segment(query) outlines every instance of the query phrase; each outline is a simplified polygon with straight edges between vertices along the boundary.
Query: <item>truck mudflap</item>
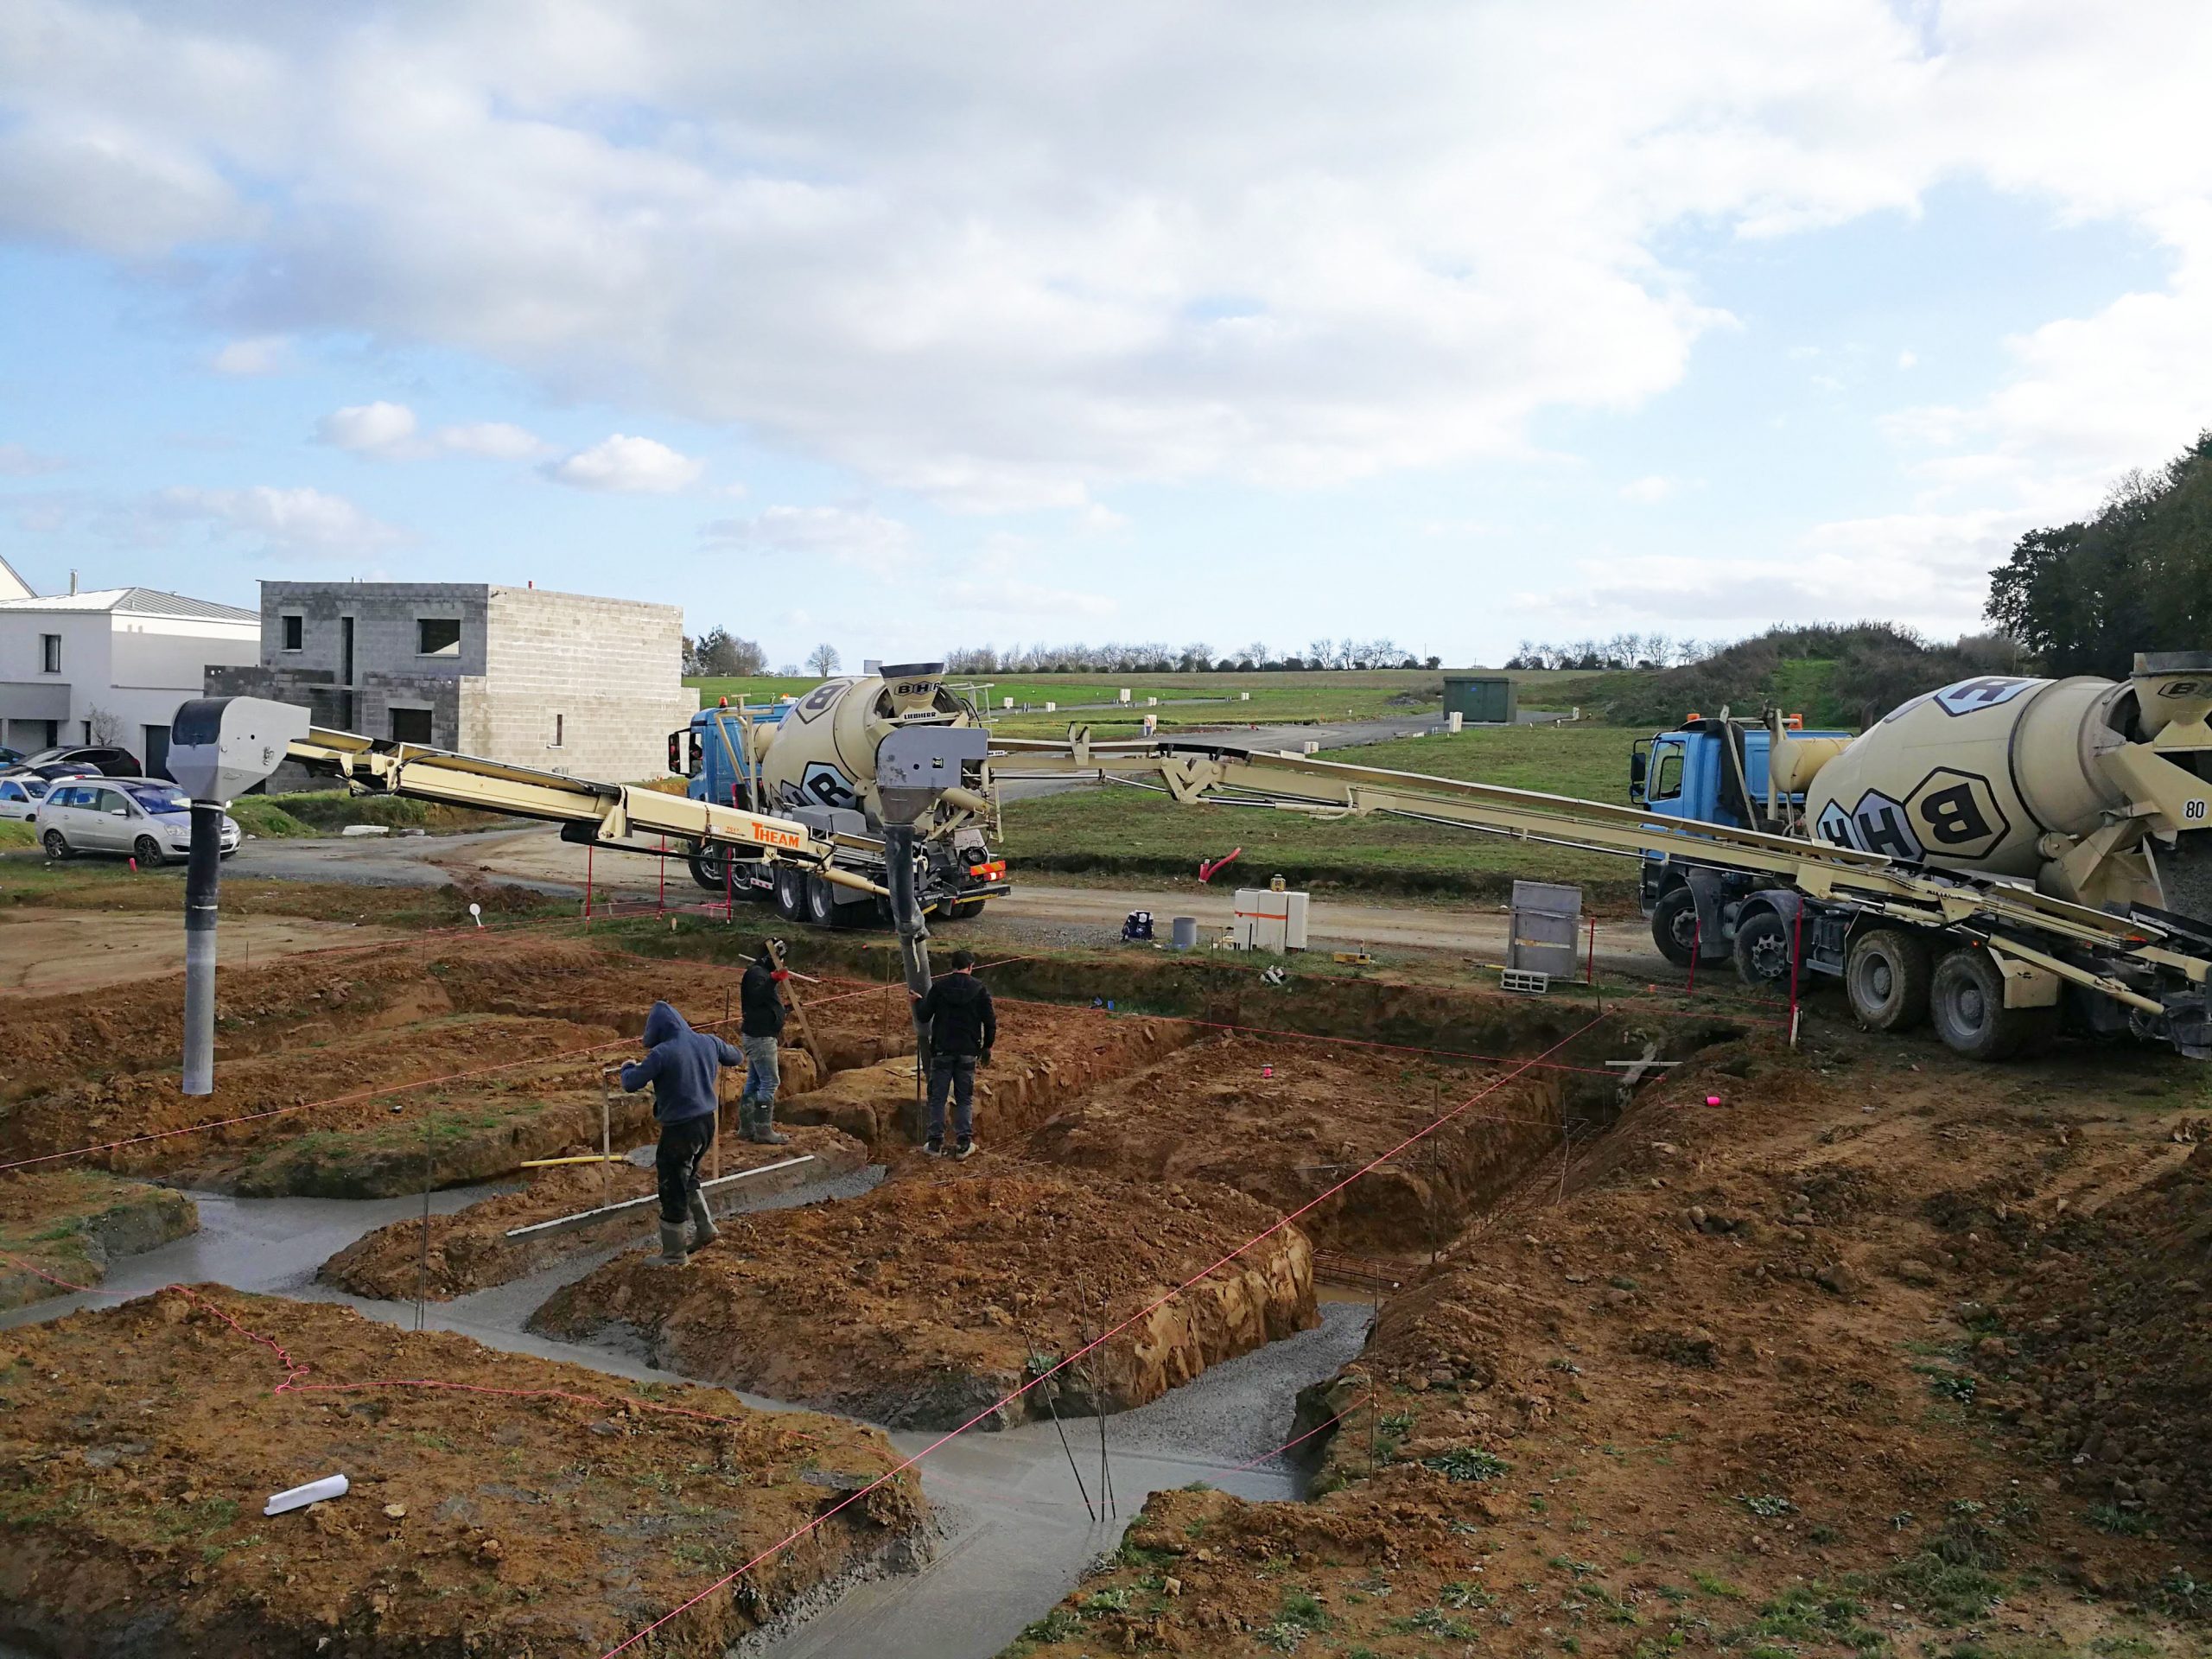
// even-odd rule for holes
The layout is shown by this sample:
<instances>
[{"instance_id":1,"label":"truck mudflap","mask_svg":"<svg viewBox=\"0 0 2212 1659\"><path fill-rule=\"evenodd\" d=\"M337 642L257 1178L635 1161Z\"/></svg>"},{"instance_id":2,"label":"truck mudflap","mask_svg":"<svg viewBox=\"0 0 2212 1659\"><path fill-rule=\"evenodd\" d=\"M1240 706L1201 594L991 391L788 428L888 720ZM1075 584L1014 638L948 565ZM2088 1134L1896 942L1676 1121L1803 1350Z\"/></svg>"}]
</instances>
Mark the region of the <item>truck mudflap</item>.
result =
<instances>
[{"instance_id":1,"label":"truck mudflap","mask_svg":"<svg viewBox=\"0 0 2212 1659\"><path fill-rule=\"evenodd\" d=\"M2167 1043L2184 1057L2195 1060L2212 1059L2212 1004L2209 1004L2207 994L2200 989L2166 995L2162 1000L2164 1010L2157 1015L2133 1010L2130 1019L2137 1035Z\"/></svg>"},{"instance_id":2,"label":"truck mudflap","mask_svg":"<svg viewBox=\"0 0 2212 1659\"><path fill-rule=\"evenodd\" d=\"M1723 906L1728 893L1729 874L1703 865L1688 864L1685 869L1685 881L1696 905L1700 959L1707 961L1727 960L1732 953L1730 935L1725 923Z\"/></svg>"}]
</instances>

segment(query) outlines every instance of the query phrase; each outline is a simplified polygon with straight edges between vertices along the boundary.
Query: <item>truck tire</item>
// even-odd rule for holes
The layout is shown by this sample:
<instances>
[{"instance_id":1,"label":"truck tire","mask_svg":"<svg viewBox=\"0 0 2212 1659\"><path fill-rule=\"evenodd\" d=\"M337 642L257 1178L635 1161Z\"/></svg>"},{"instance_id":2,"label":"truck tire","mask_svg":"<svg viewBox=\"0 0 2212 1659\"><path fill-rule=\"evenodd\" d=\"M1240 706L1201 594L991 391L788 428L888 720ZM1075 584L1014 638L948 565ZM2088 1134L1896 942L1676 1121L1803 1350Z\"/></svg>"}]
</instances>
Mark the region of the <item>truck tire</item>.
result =
<instances>
[{"instance_id":1,"label":"truck tire","mask_svg":"<svg viewBox=\"0 0 2212 1659\"><path fill-rule=\"evenodd\" d=\"M1655 944L1668 961L1678 968L1690 968L1697 950L1698 928L1695 898L1687 886L1677 886L1662 895L1655 906L1651 918L1651 929Z\"/></svg>"},{"instance_id":2,"label":"truck tire","mask_svg":"<svg viewBox=\"0 0 2212 1659\"><path fill-rule=\"evenodd\" d=\"M1933 964L1925 940L1903 929L1884 927L1869 930L1853 938L1847 951L1845 978L1847 994L1853 1013L1861 1025L1872 1031L1894 1032L1912 1029L1928 1018Z\"/></svg>"},{"instance_id":3,"label":"truck tire","mask_svg":"<svg viewBox=\"0 0 2212 1659\"><path fill-rule=\"evenodd\" d=\"M1792 923L1771 909L1761 908L1738 922L1733 944L1733 957L1740 981L1751 988L1789 990L1794 972L1802 988L1802 966L1791 961L1795 946Z\"/></svg>"},{"instance_id":4,"label":"truck tire","mask_svg":"<svg viewBox=\"0 0 2212 1659\"><path fill-rule=\"evenodd\" d=\"M1936 964L1931 979L1929 1006L1935 1030L1947 1046L1965 1058L1993 1062L2012 1058L2042 1036L2054 1010L2005 1007L2001 975L1986 950L1968 946L1946 953Z\"/></svg>"},{"instance_id":5,"label":"truck tire","mask_svg":"<svg viewBox=\"0 0 2212 1659\"><path fill-rule=\"evenodd\" d=\"M982 913L987 901L980 897L953 902L947 909L947 918L951 921L964 921L971 919Z\"/></svg>"},{"instance_id":6,"label":"truck tire","mask_svg":"<svg viewBox=\"0 0 2212 1659\"><path fill-rule=\"evenodd\" d=\"M691 876L696 886L712 893L720 893L725 891L726 881L725 859L711 854L702 853L690 857L687 861Z\"/></svg>"},{"instance_id":7,"label":"truck tire","mask_svg":"<svg viewBox=\"0 0 2212 1659\"><path fill-rule=\"evenodd\" d=\"M831 884L820 875L810 874L805 877L804 894L805 912L804 919L811 925L824 928L834 928L839 925L839 909Z\"/></svg>"},{"instance_id":8,"label":"truck tire","mask_svg":"<svg viewBox=\"0 0 2212 1659\"><path fill-rule=\"evenodd\" d=\"M804 873L780 863L775 869L773 878L774 901L779 915L787 921L796 924L804 921L806 905Z\"/></svg>"}]
</instances>

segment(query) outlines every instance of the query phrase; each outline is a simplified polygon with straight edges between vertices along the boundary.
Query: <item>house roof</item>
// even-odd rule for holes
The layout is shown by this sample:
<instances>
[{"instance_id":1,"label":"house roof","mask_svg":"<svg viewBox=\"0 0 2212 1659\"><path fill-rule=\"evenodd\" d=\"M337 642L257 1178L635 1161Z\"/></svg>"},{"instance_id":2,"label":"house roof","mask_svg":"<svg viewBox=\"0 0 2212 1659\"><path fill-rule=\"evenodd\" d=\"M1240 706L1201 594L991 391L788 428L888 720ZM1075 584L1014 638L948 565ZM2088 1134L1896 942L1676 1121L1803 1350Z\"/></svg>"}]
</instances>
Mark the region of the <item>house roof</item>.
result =
<instances>
[{"instance_id":1,"label":"house roof","mask_svg":"<svg viewBox=\"0 0 2212 1659\"><path fill-rule=\"evenodd\" d=\"M0 556L0 594L11 598L19 596L35 596L35 591L7 561L3 556ZM11 588L21 588L21 595L11 593Z\"/></svg>"},{"instance_id":2,"label":"house roof","mask_svg":"<svg viewBox=\"0 0 2212 1659\"><path fill-rule=\"evenodd\" d=\"M84 613L102 612L188 620L259 624L260 617L257 611L135 586L124 588L0 601L0 614L29 612L49 613Z\"/></svg>"}]
</instances>

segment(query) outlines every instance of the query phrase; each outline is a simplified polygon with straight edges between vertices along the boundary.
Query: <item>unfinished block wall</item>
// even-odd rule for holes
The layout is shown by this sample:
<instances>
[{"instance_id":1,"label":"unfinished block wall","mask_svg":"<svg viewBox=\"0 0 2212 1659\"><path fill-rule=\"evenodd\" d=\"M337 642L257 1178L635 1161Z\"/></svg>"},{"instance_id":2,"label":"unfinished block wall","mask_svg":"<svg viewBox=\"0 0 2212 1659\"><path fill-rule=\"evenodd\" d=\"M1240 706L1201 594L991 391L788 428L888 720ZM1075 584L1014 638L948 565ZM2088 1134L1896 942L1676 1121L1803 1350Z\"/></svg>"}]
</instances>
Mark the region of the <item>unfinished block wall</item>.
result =
<instances>
[{"instance_id":1,"label":"unfinished block wall","mask_svg":"<svg viewBox=\"0 0 2212 1659\"><path fill-rule=\"evenodd\" d=\"M481 680L463 681L461 720L463 750L508 761L605 781L638 781L664 773L667 734L687 722L698 700L681 682L682 613L677 607L496 586L489 590L485 664Z\"/></svg>"}]
</instances>

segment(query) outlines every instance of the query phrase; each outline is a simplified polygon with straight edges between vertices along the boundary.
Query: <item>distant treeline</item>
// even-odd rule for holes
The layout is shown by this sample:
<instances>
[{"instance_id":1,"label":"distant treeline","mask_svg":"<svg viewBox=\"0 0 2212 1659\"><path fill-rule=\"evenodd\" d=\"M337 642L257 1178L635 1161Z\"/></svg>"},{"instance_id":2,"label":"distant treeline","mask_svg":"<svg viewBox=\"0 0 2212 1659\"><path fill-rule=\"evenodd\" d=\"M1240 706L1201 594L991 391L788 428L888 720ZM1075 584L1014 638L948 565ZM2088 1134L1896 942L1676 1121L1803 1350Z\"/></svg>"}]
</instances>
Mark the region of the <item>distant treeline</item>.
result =
<instances>
[{"instance_id":1,"label":"distant treeline","mask_svg":"<svg viewBox=\"0 0 2212 1659\"><path fill-rule=\"evenodd\" d=\"M1417 658L1388 639L1363 640L1323 639L1310 642L1303 651L1278 651L1259 640L1225 652L1201 641L1175 648L1159 642L1016 646L1003 651L988 645L957 647L946 655L949 671L962 674L1178 673L1440 669L1440 658Z\"/></svg>"},{"instance_id":2,"label":"distant treeline","mask_svg":"<svg viewBox=\"0 0 2212 1659\"><path fill-rule=\"evenodd\" d=\"M2136 652L2212 650L2212 431L2207 431L2180 455L2158 470L2127 474L2092 518L2023 535L2006 564L1993 571L1986 613L2055 675L2092 673L2118 679L2129 674Z\"/></svg>"},{"instance_id":3,"label":"distant treeline","mask_svg":"<svg viewBox=\"0 0 2212 1659\"><path fill-rule=\"evenodd\" d=\"M1663 634L1619 633L1606 640L1586 639L1570 644L1548 644L1524 639L1505 665L1507 670L1593 671L1664 669L1695 662L1728 647L1728 640L1677 639Z\"/></svg>"},{"instance_id":4,"label":"distant treeline","mask_svg":"<svg viewBox=\"0 0 2212 1659\"><path fill-rule=\"evenodd\" d=\"M1803 716L1811 727L1861 728L1915 696L1977 673L2019 671L2024 654L2016 642L2000 636L1967 636L1950 643L1931 643L1908 629L1884 621L1777 627L1731 645L1698 645L1694 658L1656 671L1627 674L1625 668L1651 669L1656 652L1611 652L1606 645L1595 648L1601 660L1587 691L1564 686L1558 690L1601 702L1610 722L1659 728L1674 726L1692 712L1714 715L1725 706L1737 715L1753 715L1767 703ZM1573 657L1582 647L1524 646L1520 658Z\"/></svg>"}]
</instances>

